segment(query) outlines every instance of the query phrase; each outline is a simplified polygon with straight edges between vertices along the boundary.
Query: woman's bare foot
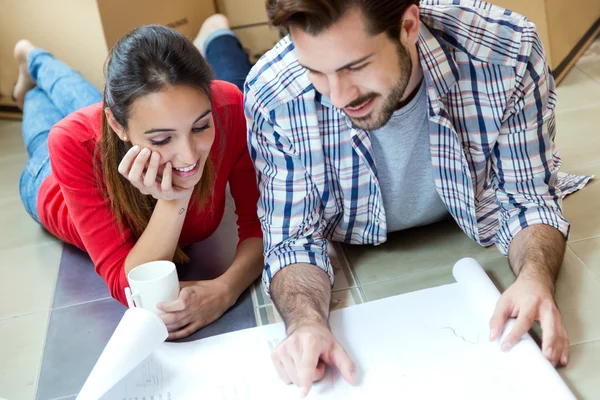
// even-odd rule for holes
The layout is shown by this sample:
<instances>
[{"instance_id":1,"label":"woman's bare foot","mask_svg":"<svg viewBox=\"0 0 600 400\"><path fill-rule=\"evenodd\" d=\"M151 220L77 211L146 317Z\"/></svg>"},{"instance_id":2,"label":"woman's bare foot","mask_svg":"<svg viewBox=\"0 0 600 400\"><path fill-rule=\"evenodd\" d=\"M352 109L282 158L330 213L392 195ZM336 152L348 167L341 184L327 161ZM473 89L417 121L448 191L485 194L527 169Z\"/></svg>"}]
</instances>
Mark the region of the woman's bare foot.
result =
<instances>
[{"instance_id":1,"label":"woman's bare foot","mask_svg":"<svg viewBox=\"0 0 600 400\"><path fill-rule=\"evenodd\" d=\"M14 56L19 66L19 76L13 92L13 97L21 109L23 109L24 101L26 93L36 85L28 71L27 57L30 51L36 47L32 43L27 40L20 40L16 45L14 49Z\"/></svg>"},{"instance_id":2,"label":"woman's bare foot","mask_svg":"<svg viewBox=\"0 0 600 400\"><path fill-rule=\"evenodd\" d=\"M228 18L222 14L215 14L208 18L203 24L197 36L194 40L194 44L200 51L204 57L204 45L210 34L221 29L227 29L230 27Z\"/></svg>"}]
</instances>

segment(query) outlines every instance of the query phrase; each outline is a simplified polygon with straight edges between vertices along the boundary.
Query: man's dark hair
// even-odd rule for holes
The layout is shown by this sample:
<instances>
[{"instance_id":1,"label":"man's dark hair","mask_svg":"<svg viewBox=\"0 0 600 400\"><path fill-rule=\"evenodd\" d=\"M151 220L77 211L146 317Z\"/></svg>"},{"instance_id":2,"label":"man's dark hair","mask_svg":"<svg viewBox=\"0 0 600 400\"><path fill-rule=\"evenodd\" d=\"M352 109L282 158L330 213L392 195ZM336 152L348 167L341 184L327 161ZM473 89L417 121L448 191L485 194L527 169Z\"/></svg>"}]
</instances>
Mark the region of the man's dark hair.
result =
<instances>
[{"instance_id":1,"label":"man's dark hair","mask_svg":"<svg viewBox=\"0 0 600 400\"><path fill-rule=\"evenodd\" d=\"M401 19L405 11L412 5L419 5L419 0L267 0L266 3L268 16L271 24L289 32L290 27L297 27L312 35L316 35L327 29L340 20L348 10L359 7L365 19L366 26L371 34L375 35L385 32L393 40L398 40L401 28Z\"/></svg>"}]
</instances>

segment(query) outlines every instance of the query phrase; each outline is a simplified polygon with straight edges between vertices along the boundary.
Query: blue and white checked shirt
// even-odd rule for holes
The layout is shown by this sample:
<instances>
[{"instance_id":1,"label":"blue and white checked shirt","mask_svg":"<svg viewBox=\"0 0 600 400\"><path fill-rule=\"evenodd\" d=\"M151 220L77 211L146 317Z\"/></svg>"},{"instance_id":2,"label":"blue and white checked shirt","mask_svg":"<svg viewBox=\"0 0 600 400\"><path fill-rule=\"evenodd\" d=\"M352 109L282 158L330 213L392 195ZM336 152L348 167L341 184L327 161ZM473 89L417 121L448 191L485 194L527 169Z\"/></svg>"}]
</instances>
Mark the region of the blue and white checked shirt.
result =
<instances>
[{"instance_id":1,"label":"blue and white checked shirt","mask_svg":"<svg viewBox=\"0 0 600 400\"><path fill-rule=\"evenodd\" d=\"M589 178L567 175L558 179L560 160L555 144L555 87L535 25L522 16L478 0L432 0L421 2L421 25L418 46L428 96L430 143L437 191L456 222L469 237L486 247L494 243L506 255L512 239L525 227L536 224L548 224L568 236L569 224L562 215L559 199L584 186ZM263 280L267 293L271 279L282 267L297 263L313 264L327 272L333 281L333 271L327 255L327 240L361 244L378 244L386 241L386 219L369 132L354 128L342 110L333 106L330 100L315 90L308 78L306 70L298 64L293 44L288 36L257 62L248 76L245 87L245 110L248 122L250 151L256 167L261 195L258 211L264 233L265 265Z\"/></svg>"}]
</instances>

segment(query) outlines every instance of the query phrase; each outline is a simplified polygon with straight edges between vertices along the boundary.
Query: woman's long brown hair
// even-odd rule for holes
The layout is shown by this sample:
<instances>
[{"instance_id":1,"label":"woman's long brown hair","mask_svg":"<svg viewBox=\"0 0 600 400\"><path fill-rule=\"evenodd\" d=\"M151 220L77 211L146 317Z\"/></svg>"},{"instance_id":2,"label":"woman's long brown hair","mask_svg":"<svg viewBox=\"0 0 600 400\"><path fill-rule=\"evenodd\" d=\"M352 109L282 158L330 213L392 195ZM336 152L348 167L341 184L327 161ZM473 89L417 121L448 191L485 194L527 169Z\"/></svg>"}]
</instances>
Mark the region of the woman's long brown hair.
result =
<instances>
[{"instance_id":1,"label":"woman's long brown hair","mask_svg":"<svg viewBox=\"0 0 600 400\"><path fill-rule=\"evenodd\" d=\"M174 30L159 25L151 25L136 29L121 39L110 52L105 68L106 84L104 94L104 107L110 109L116 121L126 130L130 112L134 101L144 95L162 90L175 85L184 85L196 88L209 97L212 106L211 85L213 78L211 69L192 43ZM132 145L121 140L108 123L104 110L102 116L102 135L99 148L100 156L95 159L100 163L96 169L101 187L105 187L106 195L110 201L111 209L122 233L127 226L136 238L140 237L148 225L157 201L152 196L144 195L118 172L118 165ZM212 194L214 183L214 166L209 156L205 164L201 180L194 189L189 208L201 209ZM178 246L174 256L174 262L185 262L189 259Z\"/></svg>"}]
</instances>

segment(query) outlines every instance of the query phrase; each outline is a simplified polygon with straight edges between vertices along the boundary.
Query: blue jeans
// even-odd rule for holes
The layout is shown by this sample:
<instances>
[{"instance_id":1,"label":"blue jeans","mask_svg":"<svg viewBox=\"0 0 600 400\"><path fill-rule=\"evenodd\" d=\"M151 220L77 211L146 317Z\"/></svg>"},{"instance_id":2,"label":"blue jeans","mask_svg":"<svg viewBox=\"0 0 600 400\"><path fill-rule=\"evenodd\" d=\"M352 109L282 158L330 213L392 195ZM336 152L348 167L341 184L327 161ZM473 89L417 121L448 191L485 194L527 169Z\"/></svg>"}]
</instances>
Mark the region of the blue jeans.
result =
<instances>
[{"instance_id":1,"label":"blue jeans","mask_svg":"<svg viewBox=\"0 0 600 400\"><path fill-rule=\"evenodd\" d=\"M39 190L43 182L51 173L51 168L47 143L50 130L56 123L71 113L101 101L103 95L79 74L44 50L36 49L28 54L28 70L36 86L25 95L22 129L23 139L29 158L20 178L20 195L25 208L34 220L40 222L37 207L37 201ZM214 33L206 40L205 49L206 59L215 73L216 78L236 84L243 92L243 85L251 65L238 40L230 30L224 29Z\"/></svg>"}]
</instances>

